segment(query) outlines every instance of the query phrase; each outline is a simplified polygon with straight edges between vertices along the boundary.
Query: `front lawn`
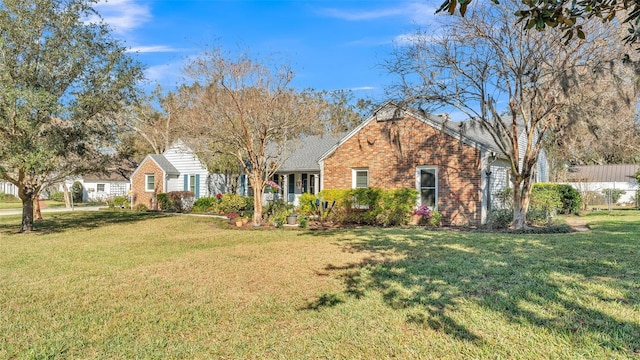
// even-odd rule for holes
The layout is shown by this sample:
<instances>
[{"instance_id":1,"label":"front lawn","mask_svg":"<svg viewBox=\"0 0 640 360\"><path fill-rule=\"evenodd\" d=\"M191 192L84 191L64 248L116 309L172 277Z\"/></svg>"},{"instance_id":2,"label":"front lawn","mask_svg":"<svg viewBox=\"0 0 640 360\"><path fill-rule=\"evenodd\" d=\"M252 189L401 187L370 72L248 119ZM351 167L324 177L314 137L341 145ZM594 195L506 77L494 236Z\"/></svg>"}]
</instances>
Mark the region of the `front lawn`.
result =
<instances>
[{"instance_id":1,"label":"front lawn","mask_svg":"<svg viewBox=\"0 0 640 360\"><path fill-rule=\"evenodd\" d=\"M416 359L500 358L535 359L640 358L640 211L621 211L585 217L593 231L572 234L530 235L369 228L327 231L223 229L212 218L119 212L46 214L36 233L16 234L19 216L0 216L0 358L86 358L381 359L385 358Z\"/></svg>"}]
</instances>

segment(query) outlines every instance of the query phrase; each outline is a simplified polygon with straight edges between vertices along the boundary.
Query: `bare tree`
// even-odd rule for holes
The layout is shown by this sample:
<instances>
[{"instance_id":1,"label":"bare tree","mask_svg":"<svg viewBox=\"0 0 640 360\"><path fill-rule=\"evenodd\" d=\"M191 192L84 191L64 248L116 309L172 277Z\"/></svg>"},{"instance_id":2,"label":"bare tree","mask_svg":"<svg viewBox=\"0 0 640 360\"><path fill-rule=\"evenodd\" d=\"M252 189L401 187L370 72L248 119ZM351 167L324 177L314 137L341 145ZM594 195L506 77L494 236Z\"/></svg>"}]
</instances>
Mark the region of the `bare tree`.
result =
<instances>
[{"instance_id":1,"label":"bare tree","mask_svg":"<svg viewBox=\"0 0 640 360\"><path fill-rule=\"evenodd\" d=\"M292 143L302 135L322 132L334 126L330 120L334 118L336 107L331 106L322 95L311 91L299 92L292 89L293 71L285 65L263 63L244 54L237 57L226 56L217 48L193 60L186 69L186 73L194 80L194 85L182 87L177 95L183 103L188 104L182 114L181 126L191 145L200 153L223 154L235 158L247 176L254 191L254 225L262 222L262 194L268 180L278 169L291 149Z\"/></svg>"},{"instance_id":2,"label":"bare tree","mask_svg":"<svg viewBox=\"0 0 640 360\"><path fill-rule=\"evenodd\" d=\"M469 126L478 126L491 136L495 144L510 163L511 178L514 189L514 229L526 227L526 220L538 157L542 148L544 136L554 122L558 121L560 112L568 104L570 92L577 91L586 79L580 76L597 64L603 64L602 52L597 49L608 40L596 30L589 42L577 41L566 43L562 33L551 30L543 33L527 31L520 26L516 26L512 14L516 7L514 2L497 5L479 4L469 17L453 17L434 32L421 31L409 43L400 45L385 65L391 73L399 75L399 81L391 90L408 103L421 108L426 106L431 110L438 107L455 108L470 118Z\"/></svg>"}]
</instances>

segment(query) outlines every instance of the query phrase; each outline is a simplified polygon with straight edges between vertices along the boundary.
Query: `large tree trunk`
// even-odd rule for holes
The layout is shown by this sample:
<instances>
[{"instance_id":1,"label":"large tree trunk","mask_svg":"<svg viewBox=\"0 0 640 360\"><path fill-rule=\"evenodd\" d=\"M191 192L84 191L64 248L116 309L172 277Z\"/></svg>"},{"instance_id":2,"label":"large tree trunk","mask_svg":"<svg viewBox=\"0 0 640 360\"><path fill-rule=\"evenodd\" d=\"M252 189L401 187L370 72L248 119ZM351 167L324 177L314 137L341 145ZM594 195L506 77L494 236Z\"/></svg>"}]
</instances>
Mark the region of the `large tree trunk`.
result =
<instances>
[{"instance_id":1,"label":"large tree trunk","mask_svg":"<svg viewBox=\"0 0 640 360\"><path fill-rule=\"evenodd\" d=\"M34 214L34 193L27 192L23 191L18 191L23 204L22 211L22 221L21 225L20 232L28 232L33 230Z\"/></svg>"}]
</instances>

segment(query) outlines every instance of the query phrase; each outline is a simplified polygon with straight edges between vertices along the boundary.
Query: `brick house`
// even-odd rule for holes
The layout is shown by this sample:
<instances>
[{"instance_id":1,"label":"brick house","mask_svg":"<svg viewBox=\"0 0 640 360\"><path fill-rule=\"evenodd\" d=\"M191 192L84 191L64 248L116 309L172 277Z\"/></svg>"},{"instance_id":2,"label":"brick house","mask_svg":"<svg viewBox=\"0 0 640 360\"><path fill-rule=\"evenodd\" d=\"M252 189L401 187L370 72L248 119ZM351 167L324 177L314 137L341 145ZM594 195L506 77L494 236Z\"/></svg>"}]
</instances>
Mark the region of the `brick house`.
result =
<instances>
[{"instance_id":1,"label":"brick house","mask_svg":"<svg viewBox=\"0 0 640 360\"><path fill-rule=\"evenodd\" d=\"M167 188L167 180L171 177L179 177L180 173L162 154L151 154L146 156L131 176L131 193L133 197L133 205L144 204L149 209L157 209L157 194L165 192Z\"/></svg>"},{"instance_id":2,"label":"brick house","mask_svg":"<svg viewBox=\"0 0 640 360\"><path fill-rule=\"evenodd\" d=\"M492 143L490 136L477 129L465 128L464 124L447 120L445 116L433 116L406 109L399 109L389 102L343 138L319 159L322 189L337 189L367 187L392 188L416 188L419 193L419 203L437 209L443 216L443 223L447 225L477 225L485 222L492 205L491 195L508 185L508 163L498 155L500 151ZM542 174L546 174L545 156L541 156Z\"/></svg>"}]
</instances>

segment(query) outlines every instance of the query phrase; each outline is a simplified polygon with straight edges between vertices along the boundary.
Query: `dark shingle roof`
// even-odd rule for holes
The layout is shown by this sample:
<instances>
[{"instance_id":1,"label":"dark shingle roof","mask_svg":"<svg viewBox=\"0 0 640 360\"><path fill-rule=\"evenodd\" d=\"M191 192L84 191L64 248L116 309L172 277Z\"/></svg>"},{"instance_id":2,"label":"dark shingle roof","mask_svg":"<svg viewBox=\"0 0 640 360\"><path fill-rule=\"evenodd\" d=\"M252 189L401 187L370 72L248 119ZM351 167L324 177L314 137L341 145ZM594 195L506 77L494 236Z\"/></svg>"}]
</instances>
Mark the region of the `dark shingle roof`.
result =
<instances>
[{"instance_id":1,"label":"dark shingle roof","mask_svg":"<svg viewBox=\"0 0 640 360\"><path fill-rule=\"evenodd\" d=\"M636 182L635 173L640 169L640 165L628 164L621 164L619 165L595 165L575 166L569 169L568 178L570 182Z\"/></svg>"},{"instance_id":2,"label":"dark shingle roof","mask_svg":"<svg viewBox=\"0 0 640 360\"><path fill-rule=\"evenodd\" d=\"M294 149L280 168L278 172L295 171L320 171L320 167L318 162L322 155L339 142L346 133L341 133L339 134L324 134L320 136L307 136L297 141L294 145Z\"/></svg>"},{"instance_id":3,"label":"dark shingle roof","mask_svg":"<svg viewBox=\"0 0 640 360\"><path fill-rule=\"evenodd\" d=\"M102 173L98 173L90 174L83 175L83 180L88 181L114 181L129 182L129 178L128 180L124 175L117 172L111 172L106 174Z\"/></svg>"},{"instance_id":4,"label":"dark shingle roof","mask_svg":"<svg viewBox=\"0 0 640 360\"><path fill-rule=\"evenodd\" d=\"M160 154L150 154L149 157L155 161L158 165L166 174L175 175L179 175L179 171L168 161L164 155Z\"/></svg>"}]
</instances>

